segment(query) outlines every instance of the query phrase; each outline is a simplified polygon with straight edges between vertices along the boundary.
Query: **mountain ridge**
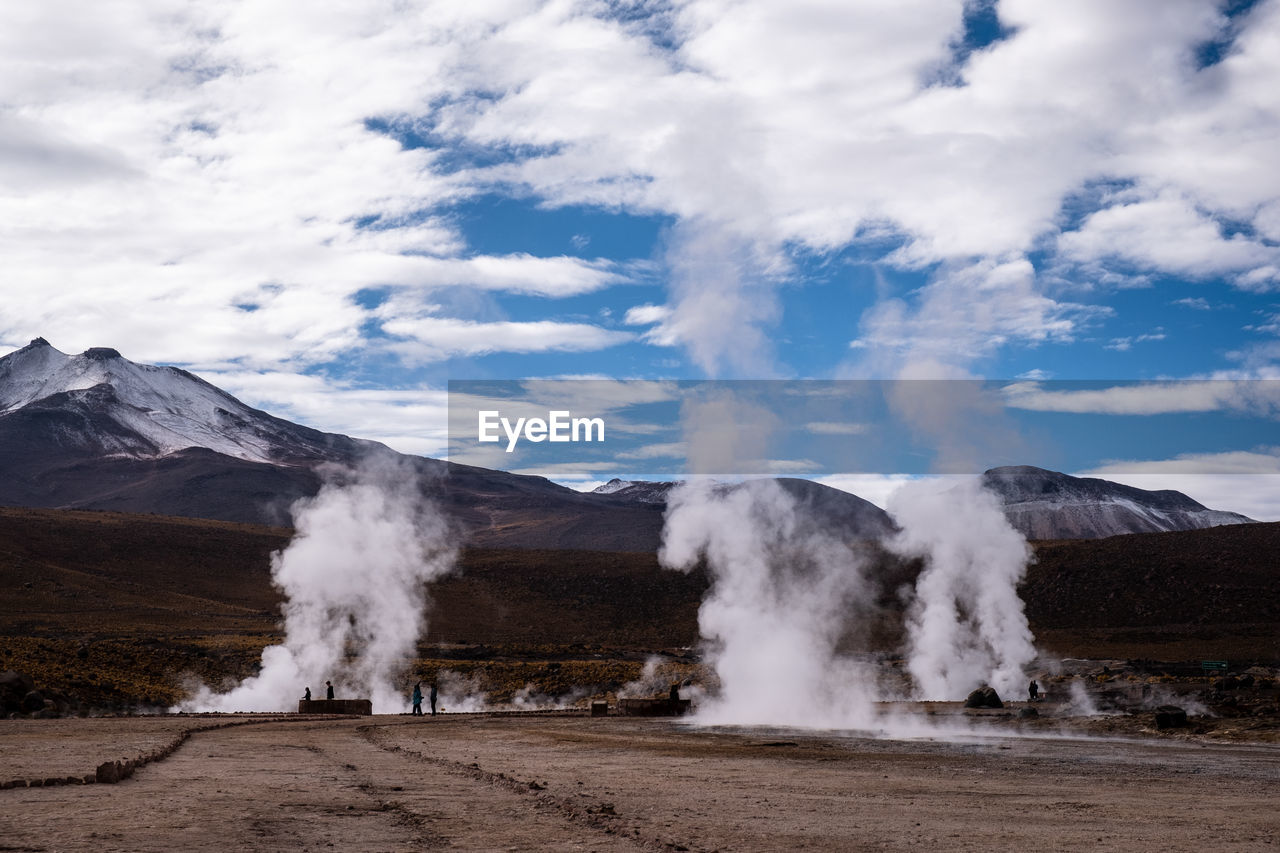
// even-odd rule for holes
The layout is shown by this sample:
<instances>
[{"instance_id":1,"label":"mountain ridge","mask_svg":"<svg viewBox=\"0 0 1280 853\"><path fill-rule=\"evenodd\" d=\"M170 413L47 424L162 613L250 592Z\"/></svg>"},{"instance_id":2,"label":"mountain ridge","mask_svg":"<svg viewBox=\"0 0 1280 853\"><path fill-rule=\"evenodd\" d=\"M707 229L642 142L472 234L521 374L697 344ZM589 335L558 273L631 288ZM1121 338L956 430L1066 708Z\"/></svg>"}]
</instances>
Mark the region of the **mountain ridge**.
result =
<instances>
[{"instance_id":1,"label":"mountain ridge","mask_svg":"<svg viewBox=\"0 0 1280 853\"><path fill-rule=\"evenodd\" d=\"M443 482L441 501L473 543L494 547L652 551L658 549L666 501L676 483L612 480L590 492L579 492L545 479L398 453L377 442L316 430L258 410L184 369L133 363L111 347L93 347L76 356L62 353L41 337L0 359L0 504L172 514L245 523L290 524L292 504L319 491L323 463L353 464L365 454L391 454L408 464L425 482ZM1127 533L1193 529L1253 521L1241 515L1208 509L1180 492L1149 492L1103 480L1083 479L1026 465L986 471L983 482L1002 499L1012 524L1032 539L1092 538ZM891 517L860 497L807 480L778 478L780 485L820 518L866 538L877 538L895 529Z\"/></svg>"}]
</instances>

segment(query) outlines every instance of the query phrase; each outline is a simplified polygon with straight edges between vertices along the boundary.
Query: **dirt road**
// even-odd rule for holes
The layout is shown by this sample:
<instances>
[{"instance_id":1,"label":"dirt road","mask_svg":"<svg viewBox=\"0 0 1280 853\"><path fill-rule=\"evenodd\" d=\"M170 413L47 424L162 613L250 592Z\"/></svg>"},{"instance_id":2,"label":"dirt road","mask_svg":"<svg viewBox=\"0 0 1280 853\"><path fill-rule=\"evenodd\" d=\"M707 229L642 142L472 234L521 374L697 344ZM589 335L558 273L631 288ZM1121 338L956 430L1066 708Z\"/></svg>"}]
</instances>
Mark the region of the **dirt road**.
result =
<instances>
[{"instance_id":1,"label":"dirt road","mask_svg":"<svg viewBox=\"0 0 1280 853\"><path fill-rule=\"evenodd\" d=\"M692 729L669 721L569 716L448 716L432 718L383 717L309 721L272 720L195 733L175 752L120 783L0 790L0 850L407 850L448 848L472 850L614 850L955 849L1226 850L1274 849L1280 842L1280 748L1273 745L1003 738L959 742L878 740L801 732ZM74 721L0 721L0 764L31 766L50 751L47 725L57 724L57 765L93 771L113 726L121 742L147 742L137 729L175 724L122 719L77 728Z\"/></svg>"}]
</instances>

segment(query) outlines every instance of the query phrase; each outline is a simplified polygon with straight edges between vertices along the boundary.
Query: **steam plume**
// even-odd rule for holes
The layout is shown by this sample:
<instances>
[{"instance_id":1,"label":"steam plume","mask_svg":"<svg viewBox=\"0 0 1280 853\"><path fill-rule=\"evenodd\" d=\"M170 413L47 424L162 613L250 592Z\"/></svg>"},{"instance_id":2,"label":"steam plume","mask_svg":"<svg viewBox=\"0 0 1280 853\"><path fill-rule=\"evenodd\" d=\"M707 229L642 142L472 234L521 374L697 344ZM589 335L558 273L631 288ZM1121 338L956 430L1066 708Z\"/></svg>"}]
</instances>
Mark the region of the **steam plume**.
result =
<instances>
[{"instance_id":1,"label":"steam plume","mask_svg":"<svg viewBox=\"0 0 1280 853\"><path fill-rule=\"evenodd\" d=\"M908 617L908 668L922 699L957 700L985 682L1007 697L1023 690L1025 668L1036 656L1017 585L1023 576L1031 552L1023 536L1008 523L995 496L983 488L978 478L966 478L957 485L934 482L909 483L891 497L888 509L902 528L889 547L907 556L924 557L927 563L917 582Z\"/></svg>"},{"instance_id":2,"label":"steam plume","mask_svg":"<svg viewBox=\"0 0 1280 853\"><path fill-rule=\"evenodd\" d=\"M670 496L659 559L665 567L689 571L704 557L713 583L699 611L699 627L707 647L707 661L716 672L722 689L698 711L698 719L715 724L777 724L846 727L867 725L873 716L873 677L858 661L836 655L836 648L858 603L868 599L862 561L848 544L820 526L798 508L796 500L774 480L754 480L729 488L695 480L679 485Z\"/></svg>"},{"instance_id":3,"label":"steam plume","mask_svg":"<svg viewBox=\"0 0 1280 853\"><path fill-rule=\"evenodd\" d=\"M405 703L404 691L394 684L424 627L425 583L451 571L456 557L443 516L422 492L417 472L405 462L379 457L366 459L356 470L331 468L319 493L294 505L296 535L285 549L272 555L272 579L285 595L285 643L263 649L261 673L222 695L203 688L181 707L185 710L220 711L281 711L294 709L306 686L311 687L315 698L322 698L325 680L333 681L338 697L371 697L375 712L401 711Z\"/></svg>"}]
</instances>

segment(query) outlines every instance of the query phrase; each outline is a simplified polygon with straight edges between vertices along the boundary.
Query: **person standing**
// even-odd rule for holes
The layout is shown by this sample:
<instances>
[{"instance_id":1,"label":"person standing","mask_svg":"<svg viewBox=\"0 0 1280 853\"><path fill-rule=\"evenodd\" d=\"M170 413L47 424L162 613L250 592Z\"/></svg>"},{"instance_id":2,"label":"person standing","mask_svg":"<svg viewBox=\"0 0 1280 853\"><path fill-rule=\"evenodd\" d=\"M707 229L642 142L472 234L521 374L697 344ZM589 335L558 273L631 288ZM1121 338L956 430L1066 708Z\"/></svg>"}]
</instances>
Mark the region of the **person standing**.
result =
<instances>
[{"instance_id":1,"label":"person standing","mask_svg":"<svg viewBox=\"0 0 1280 853\"><path fill-rule=\"evenodd\" d=\"M423 697L420 682L416 682L413 688L412 695L412 709L411 714L417 716L424 715L421 706Z\"/></svg>"},{"instance_id":2,"label":"person standing","mask_svg":"<svg viewBox=\"0 0 1280 853\"><path fill-rule=\"evenodd\" d=\"M431 710L431 715L436 716L436 706L438 693L436 684L433 681L430 686L429 699Z\"/></svg>"},{"instance_id":3,"label":"person standing","mask_svg":"<svg viewBox=\"0 0 1280 853\"><path fill-rule=\"evenodd\" d=\"M326 698L329 700L333 700L335 697L335 693L334 688L331 681L326 681L327 690L327 694Z\"/></svg>"},{"instance_id":4,"label":"person standing","mask_svg":"<svg viewBox=\"0 0 1280 853\"><path fill-rule=\"evenodd\" d=\"M303 700L306 701L311 701L311 692L309 686L305 688Z\"/></svg>"},{"instance_id":5,"label":"person standing","mask_svg":"<svg viewBox=\"0 0 1280 853\"><path fill-rule=\"evenodd\" d=\"M1028 691L1029 695L1029 701L1033 702L1037 701L1039 690L1039 686L1036 680L1030 680Z\"/></svg>"}]
</instances>

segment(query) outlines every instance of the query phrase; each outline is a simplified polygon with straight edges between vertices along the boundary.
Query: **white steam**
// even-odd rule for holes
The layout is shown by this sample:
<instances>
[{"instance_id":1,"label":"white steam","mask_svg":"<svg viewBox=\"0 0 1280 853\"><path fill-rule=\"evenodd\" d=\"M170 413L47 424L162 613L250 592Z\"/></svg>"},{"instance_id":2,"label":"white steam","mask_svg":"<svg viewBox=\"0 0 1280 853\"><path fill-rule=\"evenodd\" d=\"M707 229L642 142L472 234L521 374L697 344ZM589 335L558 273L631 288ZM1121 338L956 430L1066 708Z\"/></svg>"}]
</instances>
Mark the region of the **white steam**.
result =
<instances>
[{"instance_id":1,"label":"white steam","mask_svg":"<svg viewBox=\"0 0 1280 853\"><path fill-rule=\"evenodd\" d=\"M1025 669L1037 656L1017 587L1032 553L1023 536L1008 523L997 497L983 488L978 478L966 478L958 484L922 481L905 485L891 497L888 509L902 529L888 544L900 554L926 559L907 615L909 669L921 700L958 700L980 685L989 684L1003 697L1019 695L1026 687Z\"/></svg>"},{"instance_id":2,"label":"white steam","mask_svg":"<svg viewBox=\"0 0 1280 853\"><path fill-rule=\"evenodd\" d=\"M180 707L189 711L292 711L308 686L314 699L325 698L325 681L333 682L337 698L371 698L376 713L396 712L406 708L405 689L397 685L425 624L426 583L451 571L457 558L444 517L422 492L419 475L409 465L385 458L367 459L357 470L331 469L317 496L294 505L296 535L284 550L272 555L272 579L285 595L285 643L264 649L260 674L247 679L228 693L218 694L204 687Z\"/></svg>"},{"instance_id":3,"label":"white steam","mask_svg":"<svg viewBox=\"0 0 1280 853\"><path fill-rule=\"evenodd\" d=\"M670 495L659 559L665 567L689 571L704 557L712 585L699 611L699 627L707 649L707 661L718 677L721 689L698 710L698 720L714 724L780 724L825 727L860 727L873 719L874 677L862 663L837 654L837 647L859 605L868 600L863 563L853 548L831 531L822 529L775 480L754 480L729 488L694 480L677 487Z\"/></svg>"}]
</instances>

